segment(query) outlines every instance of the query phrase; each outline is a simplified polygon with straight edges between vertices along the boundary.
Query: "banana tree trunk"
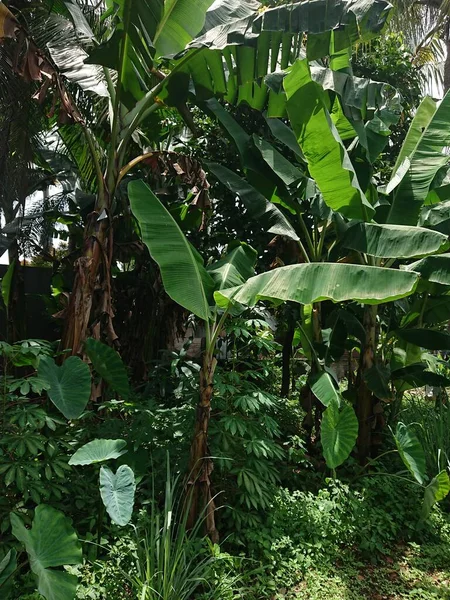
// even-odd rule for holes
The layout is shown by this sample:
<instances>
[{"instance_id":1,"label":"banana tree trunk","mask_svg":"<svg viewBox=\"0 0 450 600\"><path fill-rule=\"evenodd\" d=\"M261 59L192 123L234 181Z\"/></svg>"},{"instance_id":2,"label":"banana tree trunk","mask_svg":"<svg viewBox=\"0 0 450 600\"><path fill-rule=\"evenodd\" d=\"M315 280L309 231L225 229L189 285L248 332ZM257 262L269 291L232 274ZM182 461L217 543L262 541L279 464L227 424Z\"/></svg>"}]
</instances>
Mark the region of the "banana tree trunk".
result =
<instances>
[{"instance_id":1,"label":"banana tree trunk","mask_svg":"<svg viewBox=\"0 0 450 600\"><path fill-rule=\"evenodd\" d=\"M371 447L371 439L373 416L373 394L366 384L365 377L366 372L373 366L375 356L376 334L376 320L377 310L376 306L365 306L364 311L363 324L366 336L366 340L361 352L360 365L358 376L357 411L359 426L359 431L357 444L359 460L361 464L365 464L370 455Z\"/></svg>"},{"instance_id":2,"label":"banana tree trunk","mask_svg":"<svg viewBox=\"0 0 450 600\"><path fill-rule=\"evenodd\" d=\"M200 373L200 381L199 402L197 406L195 423L194 436L191 446L190 455L188 489L188 502L189 508L188 527L193 528L197 519L203 514L205 518L206 531L213 543L217 543L219 538L215 522L215 505L212 494L210 476L213 469L213 464L208 445L208 431L211 409L211 400L213 393L213 379L217 361L213 355L206 352L203 358L203 364Z\"/></svg>"},{"instance_id":3,"label":"banana tree trunk","mask_svg":"<svg viewBox=\"0 0 450 600\"><path fill-rule=\"evenodd\" d=\"M112 345L118 340L112 324L113 315L112 306L110 273L112 257L112 231L109 218L103 218L106 211L97 209L90 214L85 229L83 254L75 263L75 277L65 318L65 324L61 346L63 350L70 349L70 355L75 355L81 352L83 343L88 335L98 338L102 335Z\"/></svg>"},{"instance_id":4,"label":"banana tree trunk","mask_svg":"<svg viewBox=\"0 0 450 600\"><path fill-rule=\"evenodd\" d=\"M312 452L315 444L320 438L320 432L321 416L323 411L323 407L314 394L307 383L307 388L305 400L303 404L306 414L302 424L308 433L307 443L308 447ZM321 322L321 303L314 303L312 313L312 334L314 343L319 343L322 341ZM318 367L316 361L312 359L311 366L311 377L318 372ZM313 444L313 430L315 427L315 438Z\"/></svg>"}]
</instances>

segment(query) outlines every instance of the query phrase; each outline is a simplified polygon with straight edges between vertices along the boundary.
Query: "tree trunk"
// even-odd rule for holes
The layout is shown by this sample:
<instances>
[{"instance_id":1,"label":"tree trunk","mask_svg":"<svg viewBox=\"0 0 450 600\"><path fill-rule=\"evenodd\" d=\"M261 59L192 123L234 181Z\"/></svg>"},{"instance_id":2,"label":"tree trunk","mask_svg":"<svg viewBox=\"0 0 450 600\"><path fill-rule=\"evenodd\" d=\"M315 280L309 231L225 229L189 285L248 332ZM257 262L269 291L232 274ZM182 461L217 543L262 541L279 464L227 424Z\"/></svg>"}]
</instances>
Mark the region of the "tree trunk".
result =
<instances>
[{"instance_id":1,"label":"tree trunk","mask_svg":"<svg viewBox=\"0 0 450 600\"><path fill-rule=\"evenodd\" d=\"M444 65L444 95L450 88L450 37L449 26L447 26L446 42L446 59Z\"/></svg>"},{"instance_id":2,"label":"tree trunk","mask_svg":"<svg viewBox=\"0 0 450 600\"><path fill-rule=\"evenodd\" d=\"M304 398L302 405L306 412L302 425L306 430L308 434L307 439L307 446L312 453L315 444L320 438L320 433L321 417L323 410L323 406L313 393L308 384L306 384ZM318 344L322 341L321 322L321 307L320 303L313 304L312 319L312 334L313 338L311 341ZM312 376L318 372L316 361L312 358L310 375ZM313 444L313 437L312 432L315 427L315 438Z\"/></svg>"},{"instance_id":3,"label":"tree trunk","mask_svg":"<svg viewBox=\"0 0 450 600\"><path fill-rule=\"evenodd\" d=\"M73 287L65 317L65 326L61 346L61 350L70 350L70 355L75 355L81 352L83 343L89 334L97 338L103 337L107 339L110 344L116 343L117 339L112 323L113 314L112 307L110 271L112 258L112 231L109 218L99 218L102 212L94 211L89 215L84 234L84 253L75 263L75 277Z\"/></svg>"},{"instance_id":4,"label":"tree trunk","mask_svg":"<svg viewBox=\"0 0 450 600\"><path fill-rule=\"evenodd\" d=\"M194 435L190 452L188 488L188 504L189 508L188 527L193 528L200 515L204 515L205 519L206 531L213 543L217 543L219 538L215 523L215 506L211 490L210 476L213 469L213 462L210 456L208 444L208 430L211 408L211 400L213 392L213 383L214 373L217 362L213 355L205 353L200 374L199 402L197 406Z\"/></svg>"},{"instance_id":5,"label":"tree trunk","mask_svg":"<svg viewBox=\"0 0 450 600\"><path fill-rule=\"evenodd\" d=\"M361 351L360 364L358 376L357 413L359 424L359 431L357 444L359 460L361 464L365 464L370 455L371 445L371 438L373 415L373 394L367 386L364 378L365 374L374 364L376 336L376 323L377 307L365 305L364 310L363 324L366 335L366 341Z\"/></svg>"}]
</instances>

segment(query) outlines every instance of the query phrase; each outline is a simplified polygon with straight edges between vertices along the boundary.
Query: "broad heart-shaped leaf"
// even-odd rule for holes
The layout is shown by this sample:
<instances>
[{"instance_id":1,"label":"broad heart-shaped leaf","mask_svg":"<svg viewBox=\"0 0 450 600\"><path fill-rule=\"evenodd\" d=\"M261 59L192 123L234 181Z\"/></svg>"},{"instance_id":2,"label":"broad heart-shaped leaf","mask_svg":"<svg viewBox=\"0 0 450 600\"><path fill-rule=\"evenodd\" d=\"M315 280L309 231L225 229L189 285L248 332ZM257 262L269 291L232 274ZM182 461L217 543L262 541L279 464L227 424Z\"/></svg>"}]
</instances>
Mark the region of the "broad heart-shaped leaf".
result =
<instances>
[{"instance_id":1,"label":"broad heart-shaped leaf","mask_svg":"<svg viewBox=\"0 0 450 600\"><path fill-rule=\"evenodd\" d=\"M229 169L217 163L208 163L208 168L215 176L222 183L238 196L245 206L251 218L263 228L269 232L287 237L298 242L299 238L295 230L287 218L276 205L270 202L257 190L246 181Z\"/></svg>"},{"instance_id":2,"label":"broad heart-shaped leaf","mask_svg":"<svg viewBox=\"0 0 450 600\"><path fill-rule=\"evenodd\" d=\"M411 126L411 135L407 135L399 159L408 157L410 161L410 167L395 191L388 218L388 222L408 225L416 225L422 207L430 189L431 184L439 169L448 163L448 157L443 150L450 145L450 129L447 125L450 117L450 94L447 93L438 107L429 98L425 98L418 110Z\"/></svg>"},{"instance_id":3,"label":"broad heart-shaped leaf","mask_svg":"<svg viewBox=\"0 0 450 600\"><path fill-rule=\"evenodd\" d=\"M432 480L425 489L422 510L422 518L425 519L429 516L432 506L446 497L450 491L450 479L446 470L443 470L436 476Z\"/></svg>"},{"instance_id":4,"label":"broad heart-shaped leaf","mask_svg":"<svg viewBox=\"0 0 450 600\"><path fill-rule=\"evenodd\" d=\"M415 273L391 269L359 265L328 263L311 263L283 267L250 278L246 283L239 287L215 292L214 296L217 304L221 307L226 307L232 301L251 306L255 305L259 300L268 300L278 303L285 301L291 301L303 304L310 304L328 299L337 302L348 300L353 300L368 304L379 304L395 300L410 295L415 289L419 278Z\"/></svg>"},{"instance_id":5,"label":"broad heart-shaped leaf","mask_svg":"<svg viewBox=\"0 0 450 600\"><path fill-rule=\"evenodd\" d=\"M8 552L0 562L0 590L5 589L5 584L9 579L12 574L13 574L17 567L17 560L16 558L17 554L15 550L11 548Z\"/></svg>"},{"instance_id":6,"label":"broad heart-shaped leaf","mask_svg":"<svg viewBox=\"0 0 450 600\"><path fill-rule=\"evenodd\" d=\"M148 248L152 257L159 265L164 286L166 292L173 300L205 321L209 321L211 313L210 308L214 286L214 282L205 269L202 258L189 242L175 220L150 189L143 181L132 181L128 186L128 191L131 209L139 224L143 241Z\"/></svg>"},{"instance_id":7,"label":"broad heart-shaped leaf","mask_svg":"<svg viewBox=\"0 0 450 600\"><path fill-rule=\"evenodd\" d=\"M158 24L153 40L157 56L162 56L174 54L183 50L188 43L202 30L207 9L212 5L214 0L183 0L164 0L164 10L160 21Z\"/></svg>"},{"instance_id":8,"label":"broad heart-shaped leaf","mask_svg":"<svg viewBox=\"0 0 450 600\"><path fill-rule=\"evenodd\" d=\"M252 247L245 243L241 243L236 247L232 249L222 258L208 267L207 270L215 282L217 289L226 289L240 285L246 281L247 279L255 274L254 268L257 257L257 252Z\"/></svg>"},{"instance_id":9,"label":"broad heart-shaped leaf","mask_svg":"<svg viewBox=\"0 0 450 600\"><path fill-rule=\"evenodd\" d=\"M413 430L411 425L406 425L400 422L397 425L394 437L397 448L404 464L418 482L418 483L423 484L426 472L426 461L424 451L418 439Z\"/></svg>"},{"instance_id":10,"label":"broad heart-shaped leaf","mask_svg":"<svg viewBox=\"0 0 450 600\"><path fill-rule=\"evenodd\" d=\"M334 402L339 407L341 400L340 395L329 373L322 371L311 376L308 381L311 390L314 394L324 406L328 406Z\"/></svg>"},{"instance_id":11,"label":"broad heart-shaped leaf","mask_svg":"<svg viewBox=\"0 0 450 600\"><path fill-rule=\"evenodd\" d=\"M407 266L406 270L414 271L420 274L422 278L432 283L437 283L443 285L450 286L450 254L447 253L439 255L426 257Z\"/></svg>"},{"instance_id":12,"label":"broad heart-shaped leaf","mask_svg":"<svg viewBox=\"0 0 450 600\"><path fill-rule=\"evenodd\" d=\"M108 346L93 338L88 338L85 343L85 350L95 369L100 376L117 392L126 400L129 396L129 383L126 369L119 354L114 350Z\"/></svg>"},{"instance_id":13,"label":"broad heart-shaped leaf","mask_svg":"<svg viewBox=\"0 0 450 600\"><path fill-rule=\"evenodd\" d=\"M450 334L439 331L429 330L431 329L415 328L413 329L400 329L396 331L396 335L407 342L429 350L450 350Z\"/></svg>"},{"instance_id":14,"label":"broad heart-shaped leaf","mask_svg":"<svg viewBox=\"0 0 450 600\"><path fill-rule=\"evenodd\" d=\"M136 487L134 473L132 469L127 465L120 465L115 475L108 467L102 466L100 470L100 494L107 511L113 522L124 527L130 521L132 514Z\"/></svg>"},{"instance_id":15,"label":"broad heart-shaped leaf","mask_svg":"<svg viewBox=\"0 0 450 600\"><path fill-rule=\"evenodd\" d=\"M343 463L349 456L356 442L358 431L358 421L354 410L350 405L346 404L340 410L335 402L332 402L324 412L321 427L321 440L326 463L329 468L334 469Z\"/></svg>"},{"instance_id":16,"label":"broad heart-shaped leaf","mask_svg":"<svg viewBox=\"0 0 450 600\"><path fill-rule=\"evenodd\" d=\"M46 600L74 600L77 584L77 577L60 570L55 570L54 567L79 564L82 560L82 549L69 518L65 517L63 513L49 506L42 504L36 507L31 530L26 529L21 519L12 512L10 516L13 535L25 546L29 559L32 572L37 576L38 590Z\"/></svg>"},{"instance_id":17,"label":"broad heart-shaped leaf","mask_svg":"<svg viewBox=\"0 0 450 600\"><path fill-rule=\"evenodd\" d=\"M308 163L310 174L316 181L326 204L332 209L349 218L368 220L372 217L375 211L362 192L353 166L342 141L327 109L325 93L321 86L312 80L308 62L304 60L297 60L291 68L283 83L287 98L287 108L290 121L300 147Z\"/></svg>"},{"instance_id":18,"label":"broad heart-shaped leaf","mask_svg":"<svg viewBox=\"0 0 450 600\"><path fill-rule=\"evenodd\" d=\"M76 356L72 356L65 360L62 366L58 366L52 358L44 355L40 360L38 368L38 378L43 384L47 392L50 399L53 403L67 419L76 419L83 413L89 400L91 392L91 375L88 365Z\"/></svg>"},{"instance_id":19,"label":"broad heart-shaped leaf","mask_svg":"<svg viewBox=\"0 0 450 600\"><path fill-rule=\"evenodd\" d=\"M394 258L409 258L436 253L448 245L448 237L440 233L425 228L399 225L383 225L371 223L357 223L347 229L342 242L343 246L375 257ZM411 270L417 270L411 267Z\"/></svg>"},{"instance_id":20,"label":"broad heart-shaped leaf","mask_svg":"<svg viewBox=\"0 0 450 600\"><path fill-rule=\"evenodd\" d=\"M69 461L69 465L88 465L98 463L117 458L127 452L125 449L126 445L126 441L121 439L96 439L79 448L72 456Z\"/></svg>"}]
</instances>

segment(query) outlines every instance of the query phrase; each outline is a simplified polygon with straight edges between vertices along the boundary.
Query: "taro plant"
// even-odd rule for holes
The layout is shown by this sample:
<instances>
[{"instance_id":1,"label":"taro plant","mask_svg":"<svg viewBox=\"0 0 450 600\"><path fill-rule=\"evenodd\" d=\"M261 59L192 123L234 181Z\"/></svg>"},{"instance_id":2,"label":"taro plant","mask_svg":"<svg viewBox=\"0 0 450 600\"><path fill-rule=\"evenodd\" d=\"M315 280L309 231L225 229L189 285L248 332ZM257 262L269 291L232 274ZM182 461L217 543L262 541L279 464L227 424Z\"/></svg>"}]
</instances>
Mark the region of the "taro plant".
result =
<instances>
[{"instance_id":1,"label":"taro plant","mask_svg":"<svg viewBox=\"0 0 450 600\"><path fill-rule=\"evenodd\" d=\"M131 519L133 510L136 487L134 472L129 466L124 464L118 467L116 474L107 466L101 465L99 473L99 490L102 501L112 521L121 526L127 525ZM79 448L72 456L69 461L69 465L89 465L103 463L109 460L118 458L128 451L125 449L126 441L119 439L95 439ZM99 531L100 527L101 513L99 519Z\"/></svg>"},{"instance_id":2,"label":"taro plant","mask_svg":"<svg viewBox=\"0 0 450 600\"><path fill-rule=\"evenodd\" d=\"M31 570L36 577L38 592L47 600L72 600L76 597L77 577L57 568L66 565L76 565L81 563L82 559L81 545L69 519L61 512L45 504L41 504L36 507L31 529L27 529L19 516L15 513L11 513L12 533L25 548L28 555Z\"/></svg>"}]
</instances>

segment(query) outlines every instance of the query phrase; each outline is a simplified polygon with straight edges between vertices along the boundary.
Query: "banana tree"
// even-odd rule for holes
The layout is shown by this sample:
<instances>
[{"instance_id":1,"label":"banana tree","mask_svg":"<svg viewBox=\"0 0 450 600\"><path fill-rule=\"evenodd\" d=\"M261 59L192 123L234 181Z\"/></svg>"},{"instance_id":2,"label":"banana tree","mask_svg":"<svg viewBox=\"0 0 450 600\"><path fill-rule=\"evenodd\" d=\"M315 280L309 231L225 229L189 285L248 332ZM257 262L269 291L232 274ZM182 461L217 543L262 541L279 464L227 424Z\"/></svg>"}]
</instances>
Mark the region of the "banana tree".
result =
<instances>
[{"instance_id":1,"label":"banana tree","mask_svg":"<svg viewBox=\"0 0 450 600\"><path fill-rule=\"evenodd\" d=\"M35 81L44 81L36 97L43 101L50 87L54 87L61 118L72 120L82 131L89 151L82 151L95 183L97 194L94 208L85 226L83 256L75 263L75 279L66 316L62 345L77 354L89 328L97 335L101 334L112 343L116 342L111 298L112 222L117 201L118 186L125 173L145 158L145 141L141 142L142 151L132 153L131 146L139 137L140 128L165 103L178 109L192 126L192 120L185 106L191 78L198 94L204 89L206 96L219 95L252 102L255 95L270 96L266 83L253 83L265 75L289 64L302 50L302 40L307 33L307 54L312 59L338 53L352 41L369 38L384 25L389 5L383 1L342 0L338 3L321 0L262 11L260 4L252 0L241 2L216 2L207 14L213 0L203 0L192 5L188 0L164 1L124 0L103 11L101 7L96 8L99 25L94 33L78 4L72 2L50 3L50 9L65 19L75 35L69 45L59 44L55 40L42 50L22 24L19 15L13 15L2 3L0 14L0 40L8 37L15 38L20 65L19 73ZM64 80L105 97L109 105L108 143L99 143L92 126L69 92ZM184 50L186 46L203 27L202 35ZM162 57L182 53L167 62ZM233 60L237 65L237 71L229 68ZM325 21L316 16L325 11ZM232 94L234 88L240 92Z\"/></svg>"},{"instance_id":2,"label":"banana tree","mask_svg":"<svg viewBox=\"0 0 450 600\"><path fill-rule=\"evenodd\" d=\"M145 157L145 153L132 147L138 130L149 116L162 106L157 96L170 79L170 72L167 76L157 69L161 55L178 53L201 30L208 7L212 4L212 0L202 0L193 6L188 0L162 1L158 2L125 0L96 15L101 18L94 34L80 5L69 1L50 7L73 33L64 44L53 39L41 51L30 32L22 25L21 16L12 14L4 4L0 4L0 41L7 37L14 38L20 74L33 80L43 82L37 94L38 100L43 101L50 88L54 87L55 103L60 105L60 114L74 123L73 127L81 128L86 146L82 153L84 164L92 176L96 197L94 208L87 220L82 255L75 263L75 278L66 315L62 346L71 349L72 354L78 354L89 330L114 344L117 340L113 324L110 274L113 246L113 218L116 211L118 186L125 173ZM69 91L66 81L81 88L95 93L109 103L108 143L104 144L96 134L96 126L77 105L77 99ZM38 32L36 27L36 35L47 42L46 32ZM67 134L62 126L60 130L63 137Z\"/></svg>"},{"instance_id":3,"label":"banana tree","mask_svg":"<svg viewBox=\"0 0 450 600\"><path fill-rule=\"evenodd\" d=\"M370 118L365 121L345 104L348 99L355 104L343 86L338 85L341 73L334 73L335 77L316 77L306 59L301 59L279 76L278 93L283 95L291 130L279 121L269 119L272 134L284 143L298 159L298 167L289 162L272 146L263 140L250 137L233 123L222 107L209 100L206 104L237 144L247 182L221 165L208 165L213 174L241 199L251 216L270 232L289 238L300 245L302 260L312 263L333 257L338 260L357 262L385 273L387 277L402 277L391 267L406 266L412 274L416 264L409 264L416 258L425 257L421 270L422 280L426 264L428 276L440 282L444 279L442 261L438 276L431 266L448 247L447 235L448 213L442 204L420 210L423 204L449 198L448 186L433 188L435 176L449 162L443 150L450 141L449 134L442 124L449 100L445 98L439 107L429 99L425 100L414 119L388 185L378 191L370 178L371 164L378 154L366 145L369 139L373 140ZM371 430L374 417L374 393L383 400L383 370L377 359L377 303L354 296L353 300L363 303L363 332L360 347L361 364L358 373L357 409L360 426L358 443L361 461L367 460L371 447ZM318 236L305 225L305 219L292 226L296 198L305 193L300 183L309 176L314 177L314 185L333 216L336 232L331 253L322 254L327 233L327 223L323 226ZM327 89L338 95L343 113L348 115L346 128L330 109L332 105ZM361 178L351 159L355 155L366 161L369 175ZM412 189L417 200L397 209L406 194L404 186ZM278 182L271 187L266 184L268 165ZM382 304L396 299L387 297L381 287ZM403 222L393 220L397 210L403 213ZM328 263L322 275L329 273L333 277L332 265ZM375 146L379 152L388 139L384 131L384 144ZM358 146L364 149L363 155L354 152ZM348 122L352 125L352 135L348 138ZM413 294L417 286L412 286L407 295ZM380 104L378 111L382 112L387 107ZM351 141L350 147L343 142L345 138ZM393 110L385 120L393 119Z\"/></svg>"},{"instance_id":4,"label":"banana tree","mask_svg":"<svg viewBox=\"0 0 450 600\"><path fill-rule=\"evenodd\" d=\"M128 188L131 209L139 225L142 239L160 269L165 291L173 300L200 319L205 325L206 337L200 373L199 396L195 419L194 432L190 453L188 485L190 489L188 500L190 515L189 522L193 525L198 515L205 511L207 532L214 542L218 539L214 513L215 508L211 486L211 475L213 465L208 446L208 431L214 385L214 374L217 362L215 356L217 340L229 312L214 305L213 294L215 290L227 289L241 284L254 273L254 265L256 261L256 252L246 244L230 244L228 253L218 261L206 267L201 256L189 242L173 217L143 181L137 180L129 183Z\"/></svg>"}]
</instances>

